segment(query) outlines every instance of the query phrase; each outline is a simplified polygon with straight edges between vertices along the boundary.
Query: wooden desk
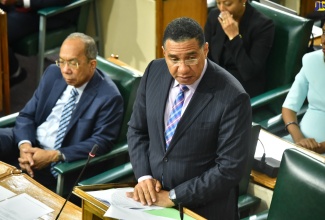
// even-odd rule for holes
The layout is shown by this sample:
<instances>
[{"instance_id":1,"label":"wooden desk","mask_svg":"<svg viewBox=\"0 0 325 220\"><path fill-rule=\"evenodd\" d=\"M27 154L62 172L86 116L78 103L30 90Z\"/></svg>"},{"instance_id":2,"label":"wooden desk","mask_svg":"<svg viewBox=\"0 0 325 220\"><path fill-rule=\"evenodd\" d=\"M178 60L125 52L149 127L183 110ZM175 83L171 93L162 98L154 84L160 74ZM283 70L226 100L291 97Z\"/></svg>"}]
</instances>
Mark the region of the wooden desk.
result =
<instances>
[{"instance_id":1,"label":"wooden desk","mask_svg":"<svg viewBox=\"0 0 325 220\"><path fill-rule=\"evenodd\" d=\"M262 128L259 135L259 140L262 142L265 149L266 157L271 157L281 162L283 152L289 148L295 148L307 154L324 163L325 163L325 158L324 156L309 150L296 145L281 138L272 134ZM274 189L276 182L276 178L270 177L263 173L252 170L251 175L253 183L254 182L261 185L271 189ZM261 157L264 152L263 148L260 142L258 141L254 157Z\"/></svg>"},{"instance_id":2,"label":"wooden desk","mask_svg":"<svg viewBox=\"0 0 325 220\"><path fill-rule=\"evenodd\" d=\"M86 193L86 191L103 190L111 188L129 187L133 187L135 185L131 183L111 183L109 184L92 185L88 186L78 186L74 188L73 193L77 196L82 199L82 219L85 220L101 220L99 219L108 220L112 220L112 218L104 217L105 212L108 210L109 206L102 202L96 199L90 195ZM186 208L184 208L184 213L191 217L196 219L199 220L204 220L206 219Z\"/></svg>"},{"instance_id":3,"label":"wooden desk","mask_svg":"<svg viewBox=\"0 0 325 220\"><path fill-rule=\"evenodd\" d=\"M46 215L44 219L50 220L51 219L55 219L65 201L66 200L43 186L27 175L23 174L19 170L14 167L0 161L0 185L9 190L17 194L25 193L29 195L43 203L55 211ZM61 214L59 219L80 220L82 216L81 208L77 206L70 202L67 203Z\"/></svg>"},{"instance_id":4,"label":"wooden desk","mask_svg":"<svg viewBox=\"0 0 325 220\"><path fill-rule=\"evenodd\" d=\"M321 37L320 36L315 38L314 39L314 46L320 46L321 44Z\"/></svg>"},{"instance_id":5,"label":"wooden desk","mask_svg":"<svg viewBox=\"0 0 325 220\"><path fill-rule=\"evenodd\" d=\"M267 176L267 175L254 170L253 169L251 173L252 181L261 185L269 188L273 190L275 186L276 180L276 178L274 178Z\"/></svg>"}]
</instances>

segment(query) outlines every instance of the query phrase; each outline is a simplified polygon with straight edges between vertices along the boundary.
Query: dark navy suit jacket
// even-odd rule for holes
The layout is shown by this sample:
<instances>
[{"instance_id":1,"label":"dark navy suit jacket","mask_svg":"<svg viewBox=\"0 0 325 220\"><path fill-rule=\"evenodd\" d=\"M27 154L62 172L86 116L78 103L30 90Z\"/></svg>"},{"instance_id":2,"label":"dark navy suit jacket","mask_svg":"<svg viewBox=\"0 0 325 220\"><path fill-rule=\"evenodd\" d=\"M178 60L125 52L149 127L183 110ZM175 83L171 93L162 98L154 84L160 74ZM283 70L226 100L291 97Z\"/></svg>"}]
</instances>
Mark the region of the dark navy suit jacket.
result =
<instances>
[{"instance_id":1,"label":"dark navy suit jacket","mask_svg":"<svg viewBox=\"0 0 325 220\"><path fill-rule=\"evenodd\" d=\"M251 110L249 97L240 84L234 77L209 59L207 69L198 86L180 121L167 151L165 150L164 125L164 115L166 103L173 78L170 74L164 59L159 59L151 62L147 68L141 81L130 122L129 121L128 140L130 158L136 178L146 175L151 175L162 182L162 175L165 190L175 189L177 201L206 218L225 220L238 219L238 210L237 206L238 194L238 184L241 178L247 158L248 146L250 141L251 119Z\"/></svg>"},{"instance_id":2,"label":"dark navy suit jacket","mask_svg":"<svg viewBox=\"0 0 325 220\"><path fill-rule=\"evenodd\" d=\"M88 83L83 92L70 120L60 151L65 155L67 161L72 161L87 158L94 144L99 144L98 155L106 153L111 149L119 133L122 121L123 109L123 100L116 86L110 78L97 69L94 75ZM67 86L59 68L53 64L47 68L38 87L30 100L20 112L15 125L14 130L15 142L18 143L22 140L30 140L34 146L38 144L36 137L36 128L44 122L51 112L53 108Z\"/></svg>"}]
</instances>

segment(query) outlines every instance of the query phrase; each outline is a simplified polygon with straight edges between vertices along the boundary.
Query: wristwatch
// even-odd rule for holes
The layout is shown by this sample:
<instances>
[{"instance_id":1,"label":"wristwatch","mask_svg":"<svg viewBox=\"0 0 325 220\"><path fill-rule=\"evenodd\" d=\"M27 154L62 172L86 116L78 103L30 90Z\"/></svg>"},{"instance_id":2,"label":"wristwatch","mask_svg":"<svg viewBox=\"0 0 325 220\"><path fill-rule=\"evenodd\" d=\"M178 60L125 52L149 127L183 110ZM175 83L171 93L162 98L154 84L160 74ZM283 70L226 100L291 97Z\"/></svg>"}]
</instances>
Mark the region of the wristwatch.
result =
<instances>
[{"instance_id":1,"label":"wristwatch","mask_svg":"<svg viewBox=\"0 0 325 220\"><path fill-rule=\"evenodd\" d=\"M62 152L58 150L58 161L65 161L66 158L65 157L63 153L60 153Z\"/></svg>"},{"instance_id":2,"label":"wristwatch","mask_svg":"<svg viewBox=\"0 0 325 220\"><path fill-rule=\"evenodd\" d=\"M176 199L176 194L174 189L173 189L169 191L169 199L174 203L175 207L178 203Z\"/></svg>"}]
</instances>

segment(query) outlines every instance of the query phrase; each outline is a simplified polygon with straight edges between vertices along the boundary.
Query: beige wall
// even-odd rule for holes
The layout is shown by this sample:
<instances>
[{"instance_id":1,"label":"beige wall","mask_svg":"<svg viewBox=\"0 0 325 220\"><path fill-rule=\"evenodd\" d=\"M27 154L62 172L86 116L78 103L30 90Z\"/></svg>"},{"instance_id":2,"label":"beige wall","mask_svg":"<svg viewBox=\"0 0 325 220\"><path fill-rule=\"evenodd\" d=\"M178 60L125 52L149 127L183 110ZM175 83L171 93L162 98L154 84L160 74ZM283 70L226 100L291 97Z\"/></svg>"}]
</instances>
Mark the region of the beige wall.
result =
<instances>
[{"instance_id":1,"label":"beige wall","mask_svg":"<svg viewBox=\"0 0 325 220\"><path fill-rule=\"evenodd\" d=\"M101 21L104 52L104 56L108 57L112 54L118 54L121 60L135 68L143 72L150 61L155 58L155 0L96 0L100 10ZM282 0L282 4L299 12L299 1L295 0ZM92 12L89 22L88 34L92 35L93 31L93 27Z\"/></svg>"},{"instance_id":2,"label":"beige wall","mask_svg":"<svg viewBox=\"0 0 325 220\"><path fill-rule=\"evenodd\" d=\"M108 57L112 54L118 54L120 59L121 60L135 68L143 72L150 61L155 58L155 0L96 0L100 10L101 21L104 52L104 56ZM89 27L87 32L92 35L94 28L93 29L92 12L89 22Z\"/></svg>"},{"instance_id":3,"label":"beige wall","mask_svg":"<svg viewBox=\"0 0 325 220\"><path fill-rule=\"evenodd\" d=\"M294 0L284 0L284 1L283 5L294 10L299 14L300 10L300 1Z\"/></svg>"}]
</instances>

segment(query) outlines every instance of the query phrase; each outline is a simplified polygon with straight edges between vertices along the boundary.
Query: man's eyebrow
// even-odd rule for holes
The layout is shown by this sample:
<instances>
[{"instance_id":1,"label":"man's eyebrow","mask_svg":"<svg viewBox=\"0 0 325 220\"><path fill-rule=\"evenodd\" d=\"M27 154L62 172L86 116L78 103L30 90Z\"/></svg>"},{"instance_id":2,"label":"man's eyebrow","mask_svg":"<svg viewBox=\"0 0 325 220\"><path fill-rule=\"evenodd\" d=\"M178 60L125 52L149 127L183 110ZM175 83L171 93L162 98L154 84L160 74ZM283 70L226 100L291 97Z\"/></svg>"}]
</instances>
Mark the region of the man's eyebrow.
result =
<instances>
[{"instance_id":1,"label":"man's eyebrow","mask_svg":"<svg viewBox=\"0 0 325 220\"><path fill-rule=\"evenodd\" d=\"M190 52L189 52L185 54L187 56L196 55L199 53L196 51L192 51ZM178 57L178 55L168 53L168 57Z\"/></svg>"},{"instance_id":2,"label":"man's eyebrow","mask_svg":"<svg viewBox=\"0 0 325 220\"><path fill-rule=\"evenodd\" d=\"M71 61L78 61L77 58L74 58L66 60L60 57L59 58L60 60Z\"/></svg>"}]
</instances>

